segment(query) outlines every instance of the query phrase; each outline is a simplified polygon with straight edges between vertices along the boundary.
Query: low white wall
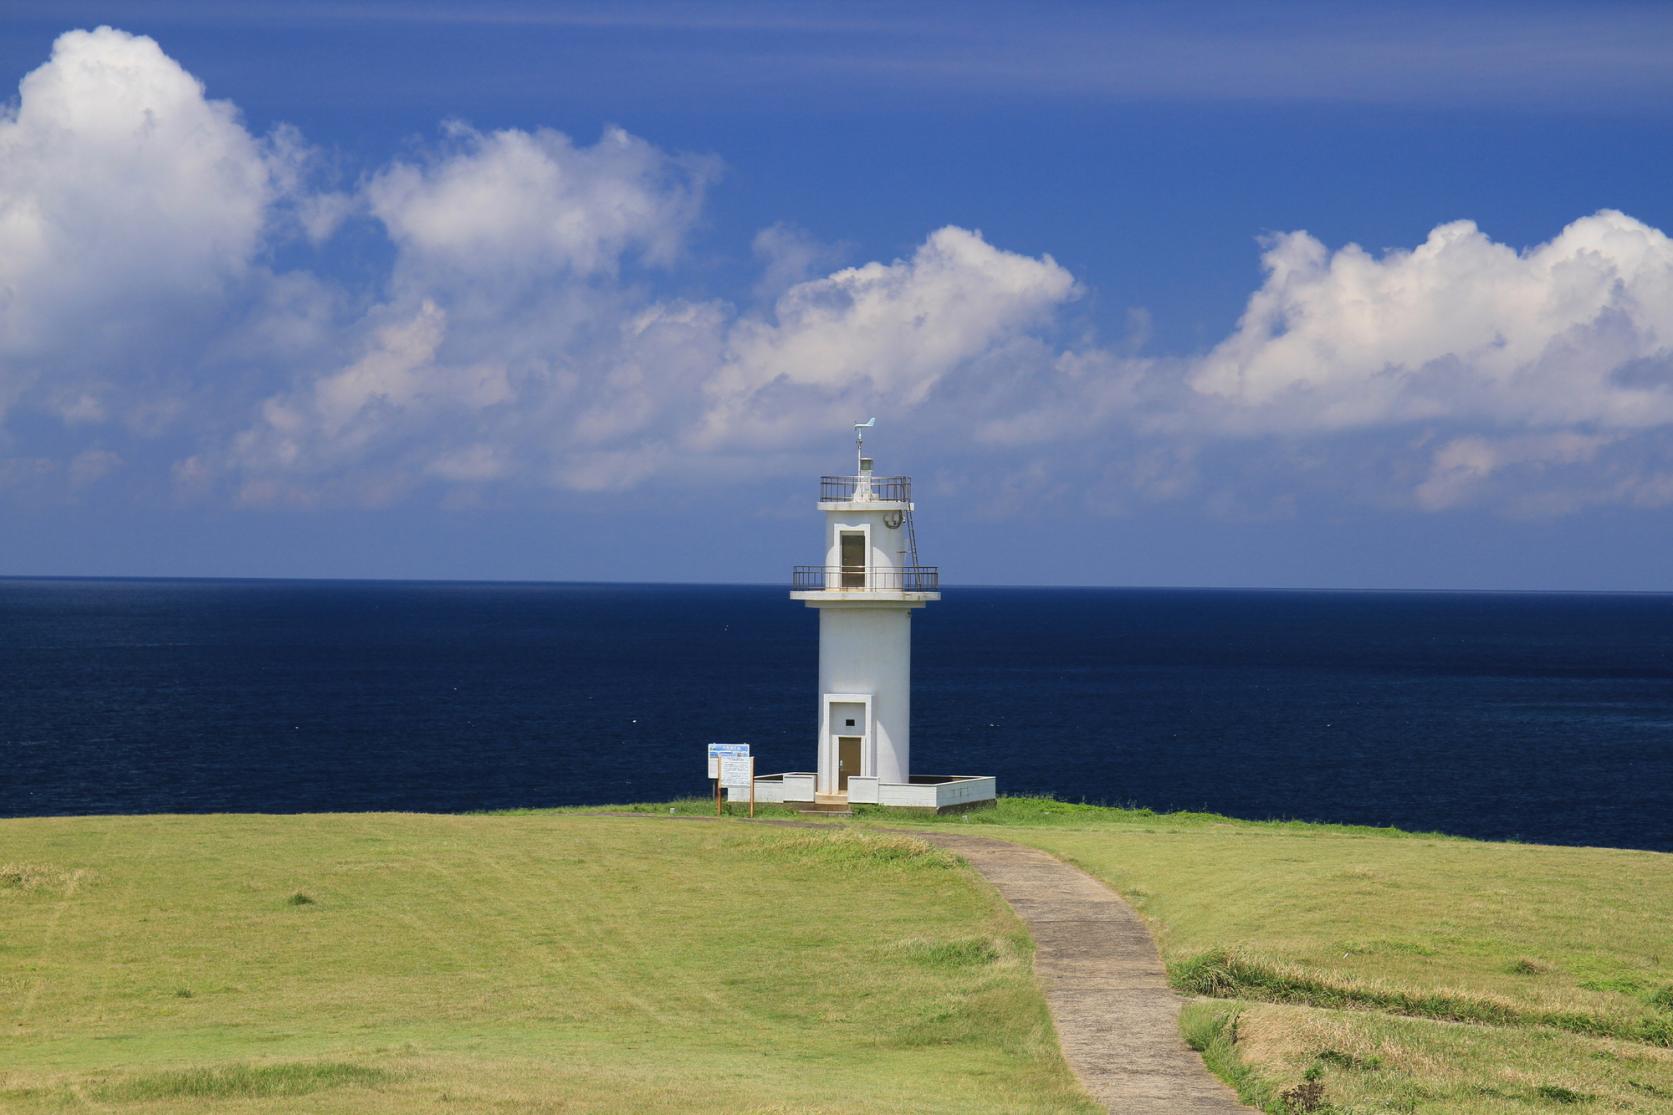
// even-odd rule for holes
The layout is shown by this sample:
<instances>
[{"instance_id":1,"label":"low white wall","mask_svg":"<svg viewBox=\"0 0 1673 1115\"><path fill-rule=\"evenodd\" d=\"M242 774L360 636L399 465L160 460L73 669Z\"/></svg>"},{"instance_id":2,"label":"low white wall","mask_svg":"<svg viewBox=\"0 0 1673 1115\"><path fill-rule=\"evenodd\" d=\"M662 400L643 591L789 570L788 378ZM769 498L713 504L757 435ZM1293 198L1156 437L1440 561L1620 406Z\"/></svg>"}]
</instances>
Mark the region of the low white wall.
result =
<instances>
[{"instance_id":1,"label":"low white wall","mask_svg":"<svg viewBox=\"0 0 1673 1115\"><path fill-rule=\"evenodd\" d=\"M881 783L879 787L879 804L887 806L929 808L936 807L935 786L926 784L903 784Z\"/></svg>"},{"instance_id":2,"label":"low white wall","mask_svg":"<svg viewBox=\"0 0 1673 1115\"><path fill-rule=\"evenodd\" d=\"M781 778L758 778L755 782L755 799L757 803L780 803L784 801L785 786ZM748 801L748 792L737 788L728 788L728 801Z\"/></svg>"},{"instance_id":3,"label":"low white wall","mask_svg":"<svg viewBox=\"0 0 1673 1115\"><path fill-rule=\"evenodd\" d=\"M757 777L755 781L755 799L757 803L810 802L814 800L814 786L817 776L811 772L790 772ZM750 799L748 789L736 789L728 787L725 792L727 801L746 802Z\"/></svg>"},{"instance_id":4,"label":"low white wall","mask_svg":"<svg viewBox=\"0 0 1673 1115\"><path fill-rule=\"evenodd\" d=\"M848 785L849 803L916 808L939 808L994 799L996 795L996 778L992 776L961 777L949 782L901 784L885 783L874 777L851 776ZM758 778L755 783L755 799L757 803L811 802L815 800L816 774L809 772L792 772ZM748 790L727 788L726 799L733 802L748 802Z\"/></svg>"},{"instance_id":5,"label":"low white wall","mask_svg":"<svg viewBox=\"0 0 1673 1115\"><path fill-rule=\"evenodd\" d=\"M937 792L937 805L941 807L995 799L997 795L997 782L995 776L981 776L945 783L938 784L933 787Z\"/></svg>"},{"instance_id":6,"label":"low white wall","mask_svg":"<svg viewBox=\"0 0 1673 1115\"><path fill-rule=\"evenodd\" d=\"M848 785L848 796L850 803L869 804L876 804L880 803L879 788L879 780L875 777L849 776Z\"/></svg>"},{"instance_id":7,"label":"low white wall","mask_svg":"<svg viewBox=\"0 0 1673 1115\"><path fill-rule=\"evenodd\" d=\"M947 782L900 784L883 783L879 785L879 805L916 808L941 808L996 798L996 776L972 776Z\"/></svg>"}]
</instances>

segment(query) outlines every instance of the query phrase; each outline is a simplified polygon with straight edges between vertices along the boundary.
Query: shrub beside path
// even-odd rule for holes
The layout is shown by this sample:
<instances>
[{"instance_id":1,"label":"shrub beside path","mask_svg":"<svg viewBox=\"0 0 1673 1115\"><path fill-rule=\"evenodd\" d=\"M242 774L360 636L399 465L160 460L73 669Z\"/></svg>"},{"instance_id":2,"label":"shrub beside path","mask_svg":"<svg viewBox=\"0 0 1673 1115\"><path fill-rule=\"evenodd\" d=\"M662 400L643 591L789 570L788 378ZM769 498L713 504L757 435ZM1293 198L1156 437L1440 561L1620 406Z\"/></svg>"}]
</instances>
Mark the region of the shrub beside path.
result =
<instances>
[{"instance_id":1,"label":"shrub beside path","mask_svg":"<svg viewBox=\"0 0 1673 1115\"><path fill-rule=\"evenodd\" d=\"M1035 967L1068 1062L1091 1095L1111 1111L1129 1115L1186 1115L1248 1112L1228 1087L1215 1078L1181 1038L1179 1020L1183 999L1169 986L1166 971L1148 931L1135 911L1100 881L1044 852L996 839L913 829L913 835L958 854L993 884L1025 923L1036 943Z\"/></svg>"}]
</instances>

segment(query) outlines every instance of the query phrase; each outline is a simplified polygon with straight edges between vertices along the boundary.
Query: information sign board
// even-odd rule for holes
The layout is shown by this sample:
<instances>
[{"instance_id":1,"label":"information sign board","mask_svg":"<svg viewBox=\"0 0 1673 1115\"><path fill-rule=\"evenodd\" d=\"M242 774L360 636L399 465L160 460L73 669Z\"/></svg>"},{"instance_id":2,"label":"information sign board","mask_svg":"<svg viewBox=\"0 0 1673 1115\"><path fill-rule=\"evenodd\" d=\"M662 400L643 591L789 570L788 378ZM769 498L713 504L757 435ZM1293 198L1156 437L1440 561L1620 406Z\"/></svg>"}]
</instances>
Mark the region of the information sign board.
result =
<instances>
[{"instance_id":1,"label":"information sign board","mask_svg":"<svg viewBox=\"0 0 1673 1115\"><path fill-rule=\"evenodd\" d=\"M719 761L722 757L747 757L750 753L750 745L746 743L709 743L707 752L708 764L708 778L712 780L720 778Z\"/></svg>"},{"instance_id":2,"label":"information sign board","mask_svg":"<svg viewBox=\"0 0 1673 1115\"><path fill-rule=\"evenodd\" d=\"M754 760L747 756L728 756L721 757L719 761L720 771L719 779L722 786L728 789L747 790L752 789L754 774Z\"/></svg>"}]
</instances>

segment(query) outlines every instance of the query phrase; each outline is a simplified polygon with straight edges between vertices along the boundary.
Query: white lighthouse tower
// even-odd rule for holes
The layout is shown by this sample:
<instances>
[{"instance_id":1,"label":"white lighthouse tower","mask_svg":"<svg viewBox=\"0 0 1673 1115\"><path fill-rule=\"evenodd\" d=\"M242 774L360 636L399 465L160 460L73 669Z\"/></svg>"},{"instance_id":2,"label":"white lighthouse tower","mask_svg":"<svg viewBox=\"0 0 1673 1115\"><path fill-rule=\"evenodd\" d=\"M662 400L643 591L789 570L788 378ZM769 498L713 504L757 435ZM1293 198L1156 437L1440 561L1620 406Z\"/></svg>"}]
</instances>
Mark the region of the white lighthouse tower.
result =
<instances>
[{"instance_id":1,"label":"white lighthouse tower","mask_svg":"<svg viewBox=\"0 0 1673 1115\"><path fill-rule=\"evenodd\" d=\"M840 811L855 803L937 810L969 807L995 798L994 778L962 775L913 775L911 761L911 621L913 612L940 598L938 568L919 563L909 476L877 476L863 446L864 432L876 422L856 423L856 469L853 475L822 476L818 508L824 518L824 561L794 568L791 597L820 612L816 772L789 773L756 780L758 800L809 803L819 810Z\"/></svg>"}]
</instances>

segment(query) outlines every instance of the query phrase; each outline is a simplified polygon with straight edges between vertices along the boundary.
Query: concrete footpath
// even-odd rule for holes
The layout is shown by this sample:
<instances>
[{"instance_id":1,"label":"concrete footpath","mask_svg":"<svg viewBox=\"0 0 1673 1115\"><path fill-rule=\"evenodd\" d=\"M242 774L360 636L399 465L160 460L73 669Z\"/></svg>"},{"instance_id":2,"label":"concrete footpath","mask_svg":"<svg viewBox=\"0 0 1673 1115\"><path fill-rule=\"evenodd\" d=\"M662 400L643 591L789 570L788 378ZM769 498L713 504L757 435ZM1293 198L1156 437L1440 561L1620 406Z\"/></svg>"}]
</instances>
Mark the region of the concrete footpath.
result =
<instances>
[{"instance_id":1,"label":"concrete footpath","mask_svg":"<svg viewBox=\"0 0 1673 1115\"><path fill-rule=\"evenodd\" d=\"M1042 851L997 839L917 829L902 830L960 856L994 885L1027 926L1036 944L1035 967L1066 1057L1087 1091L1110 1111L1124 1115L1180 1115L1248 1112L1229 1088L1212 1075L1182 1039L1178 1023L1183 1000L1171 987L1154 943L1137 913L1102 882Z\"/></svg>"}]
</instances>

